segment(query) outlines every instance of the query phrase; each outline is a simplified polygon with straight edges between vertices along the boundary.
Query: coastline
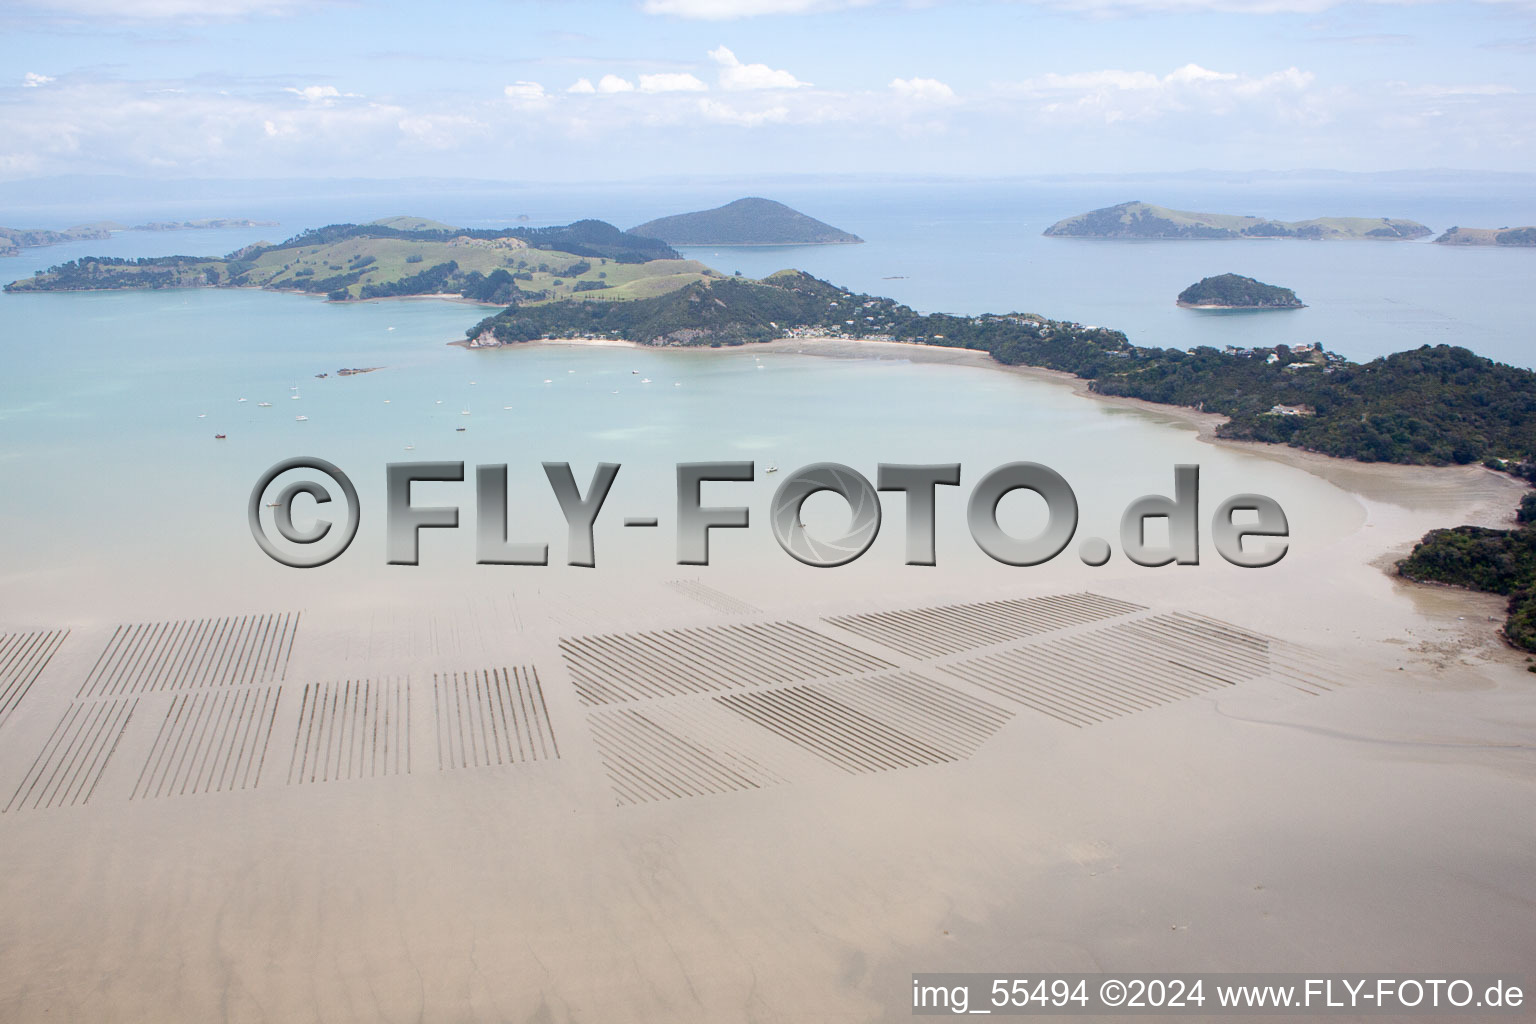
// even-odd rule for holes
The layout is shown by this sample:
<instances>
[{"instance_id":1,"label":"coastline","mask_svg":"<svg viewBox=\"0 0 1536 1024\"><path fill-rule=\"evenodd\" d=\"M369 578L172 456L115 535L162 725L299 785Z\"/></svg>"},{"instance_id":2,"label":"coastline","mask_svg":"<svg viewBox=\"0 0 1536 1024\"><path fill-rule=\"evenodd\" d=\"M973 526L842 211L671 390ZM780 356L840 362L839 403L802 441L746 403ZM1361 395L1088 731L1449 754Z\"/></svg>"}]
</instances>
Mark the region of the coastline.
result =
<instances>
[{"instance_id":1,"label":"coastline","mask_svg":"<svg viewBox=\"0 0 1536 1024\"><path fill-rule=\"evenodd\" d=\"M1465 525L1505 528L1513 524L1515 507L1528 488L1516 479L1481 466L1430 466L1358 462L1284 445L1219 437L1216 431L1228 419L1225 415L1092 391L1088 381L1067 372L1032 366L1001 364L984 351L907 342L822 338L788 338L763 343L702 351L746 351L840 359L899 359L915 362L967 366L1003 372L1069 389L1074 395L1138 414L1152 421L1193 431L1200 442L1271 460L1315 476L1357 498L1366 510L1366 522L1353 537L1371 540L1359 557L1361 567L1377 570L1395 586L1440 595L1433 603L1455 607L1467 616L1483 617L1494 602L1502 609L1503 597L1442 585L1431 588L1396 575L1395 565L1429 529ZM621 339L566 338L531 341L517 345L554 347L656 348ZM1487 632L1513 660L1525 655L1504 643L1498 624L1490 623ZM467 347L467 340L448 343Z\"/></svg>"}]
</instances>

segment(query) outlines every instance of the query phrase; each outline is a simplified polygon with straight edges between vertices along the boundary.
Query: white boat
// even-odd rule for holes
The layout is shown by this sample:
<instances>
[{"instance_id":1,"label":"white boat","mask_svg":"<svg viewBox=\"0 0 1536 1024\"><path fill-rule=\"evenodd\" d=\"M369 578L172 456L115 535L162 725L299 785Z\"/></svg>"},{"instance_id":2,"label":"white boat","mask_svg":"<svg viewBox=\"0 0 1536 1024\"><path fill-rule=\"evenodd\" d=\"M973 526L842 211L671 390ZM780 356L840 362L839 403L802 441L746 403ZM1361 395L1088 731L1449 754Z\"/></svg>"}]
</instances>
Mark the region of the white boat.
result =
<instances>
[{"instance_id":1,"label":"white boat","mask_svg":"<svg viewBox=\"0 0 1536 1024\"><path fill-rule=\"evenodd\" d=\"M409 451L414 450L415 447L414 444L408 444L404 446L404 450Z\"/></svg>"},{"instance_id":2,"label":"white boat","mask_svg":"<svg viewBox=\"0 0 1536 1024\"><path fill-rule=\"evenodd\" d=\"M470 415L470 411L466 409L461 410L461 415L467 416Z\"/></svg>"},{"instance_id":3,"label":"white boat","mask_svg":"<svg viewBox=\"0 0 1536 1024\"><path fill-rule=\"evenodd\" d=\"M470 381L469 384L471 386L476 386L478 382L474 381Z\"/></svg>"},{"instance_id":4,"label":"white boat","mask_svg":"<svg viewBox=\"0 0 1536 1024\"><path fill-rule=\"evenodd\" d=\"M293 391L298 391L299 389L300 388L296 385L292 385L294 386L290 386L290 390Z\"/></svg>"},{"instance_id":5,"label":"white boat","mask_svg":"<svg viewBox=\"0 0 1536 1024\"><path fill-rule=\"evenodd\" d=\"M653 383L651 379L647 377L642 379L640 383L645 384Z\"/></svg>"},{"instance_id":6,"label":"white boat","mask_svg":"<svg viewBox=\"0 0 1536 1024\"><path fill-rule=\"evenodd\" d=\"M204 418L206 417L206 413L201 413L203 414L198 414L198 418Z\"/></svg>"},{"instance_id":7,"label":"white boat","mask_svg":"<svg viewBox=\"0 0 1536 1024\"><path fill-rule=\"evenodd\" d=\"M681 387L682 385L680 381L676 382L674 382L673 386L676 387Z\"/></svg>"},{"instance_id":8,"label":"white boat","mask_svg":"<svg viewBox=\"0 0 1536 1024\"><path fill-rule=\"evenodd\" d=\"M296 421L300 421L301 422L309 420L306 415L300 414L295 417Z\"/></svg>"},{"instance_id":9,"label":"white boat","mask_svg":"<svg viewBox=\"0 0 1536 1024\"><path fill-rule=\"evenodd\" d=\"M298 400L302 397L298 394L294 394L289 396L291 400Z\"/></svg>"},{"instance_id":10,"label":"white boat","mask_svg":"<svg viewBox=\"0 0 1536 1024\"><path fill-rule=\"evenodd\" d=\"M260 402L257 406L266 408L272 406L272 403L268 402Z\"/></svg>"},{"instance_id":11,"label":"white boat","mask_svg":"<svg viewBox=\"0 0 1536 1024\"><path fill-rule=\"evenodd\" d=\"M543 383L546 384L550 384L552 383L552 379L544 379Z\"/></svg>"},{"instance_id":12,"label":"white boat","mask_svg":"<svg viewBox=\"0 0 1536 1024\"><path fill-rule=\"evenodd\" d=\"M765 470L765 475L773 474L778 472L779 470L776 464L770 464Z\"/></svg>"},{"instance_id":13,"label":"white boat","mask_svg":"<svg viewBox=\"0 0 1536 1024\"><path fill-rule=\"evenodd\" d=\"M237 399L237 403L244 403L248 401L246 398L242 397Z\"/></svg>"}]
</instances>

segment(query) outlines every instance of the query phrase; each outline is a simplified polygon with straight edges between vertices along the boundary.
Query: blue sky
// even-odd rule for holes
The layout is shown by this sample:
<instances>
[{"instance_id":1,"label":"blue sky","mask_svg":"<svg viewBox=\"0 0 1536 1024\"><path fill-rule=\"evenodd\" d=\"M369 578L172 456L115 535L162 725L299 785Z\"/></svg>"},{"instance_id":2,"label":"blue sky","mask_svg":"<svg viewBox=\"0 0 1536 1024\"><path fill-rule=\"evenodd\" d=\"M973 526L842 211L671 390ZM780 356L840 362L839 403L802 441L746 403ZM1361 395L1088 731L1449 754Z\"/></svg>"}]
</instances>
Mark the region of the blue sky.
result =
<instances>
[{"instance_id":1,"label":"blue sky","mask_svg":"<svg viewBox=\"0 0 1536 1024\"><path fill-rule=\"evenodd\" d=\"M451 4L258 0L7 0L0 25L0 181L80 172L170 177L446 176L544 181L686 174L805 173L908 173L999 176L1052 173L1321 168L1361 171L1439 167L1523 171L1536 164L1536 0L1344 4L1321 0L863 0L511 0Z\"/></svg>"}]
</instances>

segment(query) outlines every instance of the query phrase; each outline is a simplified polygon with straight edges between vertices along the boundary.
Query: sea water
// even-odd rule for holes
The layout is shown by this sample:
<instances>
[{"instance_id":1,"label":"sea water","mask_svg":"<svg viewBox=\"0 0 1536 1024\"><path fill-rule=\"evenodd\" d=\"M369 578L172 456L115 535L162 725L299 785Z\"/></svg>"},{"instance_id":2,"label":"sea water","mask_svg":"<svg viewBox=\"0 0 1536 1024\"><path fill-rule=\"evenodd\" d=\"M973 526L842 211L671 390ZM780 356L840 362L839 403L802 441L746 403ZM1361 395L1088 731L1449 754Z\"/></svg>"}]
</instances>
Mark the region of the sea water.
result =
<instances>
[{"instance_id":1,"label":"sea water","mask_svg":"<svg viewBox=\"0 0 1536 1024\"><path fill-rule=\"evenodd\" d=\"M1101 570L1081 564L1075 540L1051 565L1024 570L995 563L974 546L964 526L966 496L985 472L1008 461L1036 461L1059 471L1077 492L1081 537L1118 538L1120 510L1143 493L1171 493L1175 464L1201 464L1204 518L1230 493L1264 492L1287 509L1297 550L1322 550L1358 524L1359 504L1317 478L1262 458L1198 443L1191 431L1074 395L1065 387L995 370L884 358L838 360L746 348L698 351L526 346L475 352L448 345L491 308L430 299L334 305L312 297L254 291L189 290L0 296L0 473L0 604L9 620L121 617L126 607L161 614L363 601L406 602L426 594L577 590L613 602L667 579L694 575L770 602L780 595L869 596L1029 584L1091 587L1098 574L1138 571L1119 556ZM1318 341L1358 359L1420 343L1452 342L1529 366L1527 287L1536 253L1396 243L1120 243L1041 238L1050 221L1127 195L1083 189L1053 197L998 185L980 189L895 187L810 190L781 197L869 240L864 246L689 250L716 268L754 275L793 265L854 288L890 294L924 310L1021 309L1126 329L1136 342L1185 346ZM857 563L828 571L802 567L778 548L767 525L768 502L783 473L818 460L845 463L874 480L880 462L961 463L962 486L939 489L939 567L903 566L904 513L892 495L880 539ZM120 234L109 240L30 251L3 264L8 277L82 254L217 253L319 224L407 211L459 223L605 216L622 224L731 197L635 190L489 197L395 196L391 208L280 211L282 229ZM347 552L319 570L289 570L260 553L245 522L250 489L265 468L297 454L329 459L355 480L363 507L359 535ZM753 460L755 483L706 485L705 504L750 507L752 527L713 533L709 568L676 565L674 466L696 460ZM384 564L384 473L390 461L464 461L465 482L417 484L415 503L460 507L461 529L423 531L419 567ZM598 525L596 570L566 566L566 529L540 463L568 462L583 489L598 461L623 465ZM474 466L508 464L512 538L549 543L550 566L476 566ZM1174 308L1173 294L1201 275L1237 270L1296 289L1310 308L1272 315L1216 316ZM1252 209L1277 217L1376 212L1437 222L1407 195L1282 197ZM1003 523L1023 534L1044 522L1039 504L1023 493L1004 501ZM844 515L828 495L807 504L807 522L835 532ZM1249 212L1249 206L1151 194L1148 200ZM1465 210L1437 199L1463 223L1494 224L1492 208ZM658 529L624 529L623 517L655 515ZM241 206L216 215L272 216L274 210ZM1200 572L1244 572L1221 565L1210 549ZM159 216L215 215L211 210L165 210ZM339 367L383 367L343 379Z\"/></svg>"}]
</instances>

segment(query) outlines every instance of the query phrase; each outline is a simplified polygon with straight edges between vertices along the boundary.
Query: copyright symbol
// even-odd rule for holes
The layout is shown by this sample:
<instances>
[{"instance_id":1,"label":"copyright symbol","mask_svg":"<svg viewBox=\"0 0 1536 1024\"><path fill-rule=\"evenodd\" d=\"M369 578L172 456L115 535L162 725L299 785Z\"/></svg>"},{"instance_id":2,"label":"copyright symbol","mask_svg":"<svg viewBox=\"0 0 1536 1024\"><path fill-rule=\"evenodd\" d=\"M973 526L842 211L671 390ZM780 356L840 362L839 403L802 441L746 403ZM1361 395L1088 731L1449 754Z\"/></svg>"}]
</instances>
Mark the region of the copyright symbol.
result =
<instances>
[{"instance_id":1,"label":"copyright symbol","mask_svg":"<svg viewBox=\"0 0 1536 1024\"><path fill-rule=\"evenodd\" d=\"M1100 989L1100 1000L1106 1007L1118 1007L1124 1002L1127 996L1127 988L1123 982L1112 979L1103 983Z\"/></svg>"},{"instance_id":2,"label":"copyright symbol","mask_svg":"<svg viewBox=\"0 0 1536 1024\"><path fill-rule=\"evenodd\" d=\"M332 463L315 457L294 457L275 464L262 475L251 492L248 503L248 523L258 546L271 558L289 567L310 568L324 565L345 551L355 537L359 523L360 505L356 490L348 476ZM334 543L315 555L299 555L279 548L267 531L261 515L265 492L280 475L296 469L313 470L328 477L341 491L347 502L347 518ZM303 530L296 527L292 517L293 500L300 494L307 494L319 506L332 501L331 492L319 481L301 479L286 484L271 503L273 524L278 534L290 544L305 546L317 544L329 535L334 524L329 520L317 518L312 526Z\"/></svg>"}]
</instances>

